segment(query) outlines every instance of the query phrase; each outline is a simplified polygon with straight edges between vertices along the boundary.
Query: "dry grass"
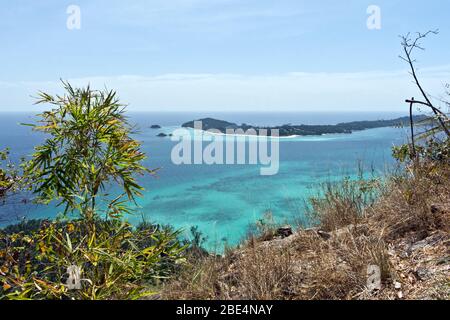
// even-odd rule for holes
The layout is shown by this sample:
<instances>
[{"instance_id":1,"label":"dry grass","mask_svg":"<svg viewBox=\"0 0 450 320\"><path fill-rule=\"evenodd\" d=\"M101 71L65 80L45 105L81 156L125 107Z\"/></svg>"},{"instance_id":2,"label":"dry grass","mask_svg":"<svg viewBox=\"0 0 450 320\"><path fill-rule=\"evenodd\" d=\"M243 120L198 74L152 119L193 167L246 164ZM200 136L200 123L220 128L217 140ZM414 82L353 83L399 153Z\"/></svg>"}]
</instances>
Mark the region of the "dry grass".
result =
<instances>
[{"instance_id":1,"label":"dry grass","mask_svg":"<svg viewBox=\"0 0 450 320\"><path fill-rule=\"evenodd\" d=\"M368 235L365 230L352 230L348 229L326 241L321 238L314 235L309 237L302 236L298 238L297 242L301 241L300 246L301 250L298 251L298 259L305 268L303 272L303 283L302 290L298 292L298 298L303 299L352 299L357 297L362 292L364 292L367 280L367 266L373 264L381 266L382 272L382 280L386 281L391 278L391 270L386 251L386 246L382 240L377 237Z\"/></svg>"},{"instance_id":2,"label":"dry grass","mask_svg":"<svg viewBox=\"0 0 450 320\"><path fill-rule=\"evenodd\" d=\"M289 295L289 288L294 279L293 265L289 252L277 250L269 247L257 249L253 247L241 252L235 252L223 258L217 257L212 257L194 265L177 279L168 285L163 292L164 298L171 299L239 299L262 300L282 299Z\"/></svg>"},{"instance_id":3,"label":"dry grass","mask_svg":"<svg viewBox=\"0 0 450 320\"><path fill-rule=\"evenodd\" d=\"M357 225L364 219L366 209L372 205L376 199L378 194L381 190L382 186L379 180L374 178L367 180L361 178L356 180L346 178L342 181L338 182L328 182L323 185L318 195L310 199L310 206L308 206L306 214L313 223L319 223L322 230L329 232L342 228L349 225Z\"/></svg>"},{"instance_id":4,"label":"dry grass","mask_svg":"<svg viewBox=\"0 0 450 320\"><path fill-rule=\"evenodd\" d=\"M407 170L403 176L398 176L392 178L386 192L382 196L371 210L372 219L378 226L378 228L385 228L387 233L386 237L390 239L395 239L401 237L411 232L421 233L424 238L434 230L439 229L449 231L450 197L450 167L447 165L441 165L433 163L427 163L425 164L417 164Z\"/></svg>"},{"instance_id":5,"label":"dry grass","mask_svg":"<svg viewBox=\"0 0 450 320\"><path fill-rule=\"evenodd\" d=\"M329 185L322 194L322 198L313 203L314 216L319 222L319 227L299 231L287 238L270 240L253 237L242 246L229 252L223 257L211 257L191 263L188 269L176 279L166 285L162 292L162 298L167 299L392 299L400 298L413 299L429 298L449 299L450 268L449 255L450 187L450 168L445 165L428 164L417 165L403 176L393 177L384 187L364 184L352 185L347 181L344 185ZM368 265L377 265L381 268L382 291L370 292L366 289ZM370 196L373 191L379 193L376 201ZM423 269L430 275L425 277Z\"/></svg>"}]
</instances>

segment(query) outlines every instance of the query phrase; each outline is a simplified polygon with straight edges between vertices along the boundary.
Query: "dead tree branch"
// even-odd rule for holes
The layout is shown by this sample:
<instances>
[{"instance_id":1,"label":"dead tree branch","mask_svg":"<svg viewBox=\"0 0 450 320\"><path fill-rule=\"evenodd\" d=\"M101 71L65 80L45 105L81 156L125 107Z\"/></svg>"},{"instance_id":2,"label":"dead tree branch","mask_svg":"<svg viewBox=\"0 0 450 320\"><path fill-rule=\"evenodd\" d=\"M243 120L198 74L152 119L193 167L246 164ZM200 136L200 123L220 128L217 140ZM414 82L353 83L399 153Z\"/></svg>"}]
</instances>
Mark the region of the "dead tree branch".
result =
<instances>
[{"instance_id":1,"label":"dead tree branch","mask_svg":"<svg viewBox=\"0 0 450 320\"><path fill-rule=\"evenodd\" d=\"M428 107L432 110L436 117L439 123L446 135L450 138L450 131L445 123L448 122L448 118L446 114L442 112L439 108L435 107L431 101L428 95L423 88L418 78L416 70L415 65L416 60L412 57L415 49L424 50L421 44L421 40L425 38L431 34L437 34L440 32L437 30L432 30L425 33L417 33L416 38L411 38L409 32L406 36L402 36L402 43L404 54L404 56L400 56L401 59L407 62L409 66L416 85L419 89L422 95L425 100L425 102L413 100L406 100L407 103L410 103L410 111L412 114L412 106L415 104L419 104L424 105ZM413 143L413 149L414 147L414 141Z\"/></svg>"}]
</instances>

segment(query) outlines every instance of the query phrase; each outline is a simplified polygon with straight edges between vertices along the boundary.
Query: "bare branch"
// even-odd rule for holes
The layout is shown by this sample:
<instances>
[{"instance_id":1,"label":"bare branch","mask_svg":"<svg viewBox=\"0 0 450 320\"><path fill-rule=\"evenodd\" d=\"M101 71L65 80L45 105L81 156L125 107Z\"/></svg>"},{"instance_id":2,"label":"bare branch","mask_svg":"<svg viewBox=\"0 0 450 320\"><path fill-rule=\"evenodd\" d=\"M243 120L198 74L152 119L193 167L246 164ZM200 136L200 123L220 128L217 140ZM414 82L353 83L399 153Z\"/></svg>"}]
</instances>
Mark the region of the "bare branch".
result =
<instances>
[{"instance_id":1,"label":"bare branch","mask_svg":"<svg viewBox=\"0 0 450 320\"><path fill-rule=\"evenodd\" d=\"M440 32L436 29L437 30L431 30L425 33L417 33L416 37L412 40L410 33L404 36L401 36L402 41L402 45L404 52L404 56L400 56L400 58L408 63L410 67L410 73L414 79L415 84L419 89L426 103L414 102L414 99L406 101L412 105L418 103L430 107L437 118L441 126L449 138L450 136L450 132L445 123L448 119L447 115L446 115L433 105L428 95L423 88L417 76L416 71L415 65L416 60L412 58L412 54L415 49L424 50L420 43L420 41L426 37L431 34L437 34Z\"/></svg>"}]
</instances>

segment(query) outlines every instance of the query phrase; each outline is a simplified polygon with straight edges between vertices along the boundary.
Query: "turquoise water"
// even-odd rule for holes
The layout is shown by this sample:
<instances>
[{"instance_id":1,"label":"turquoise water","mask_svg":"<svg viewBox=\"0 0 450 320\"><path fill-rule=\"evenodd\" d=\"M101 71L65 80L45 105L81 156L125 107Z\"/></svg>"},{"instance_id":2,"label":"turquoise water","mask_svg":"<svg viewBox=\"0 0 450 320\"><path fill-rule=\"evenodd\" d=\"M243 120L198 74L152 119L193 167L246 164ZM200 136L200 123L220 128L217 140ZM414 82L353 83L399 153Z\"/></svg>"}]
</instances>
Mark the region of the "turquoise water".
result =
<instances>
[{"instance_id":1,"label":"turquoise water","mask_svg":"<svg viewBox=\"0 0 450 320\"><path fill-rule=\"evenodd\" d=\"M304 201L316 192L320 182L355 173L359 162L363 162L367 169L373 169L381 175L394 163L391 157L391 147L404 141L407 131L397 128L382 128L356 132L350 135L333 135L280 139L280 172L274 176L260 176L258 165L173 165L169 154L176 143L167 138L155 137L160 132L169 133L183 122L207 116L213 116L219 119L263 125L273 125L289 123L304 124L334 123L357 120L388 119L400 116L399 114L346 113L330 114L315 113L277 114L209 114L151 113L145 114L131 114L130 119L140 127L140 132L136 137L143 142L143 149L149 156L145 164L150 168L160 168L157 177L147 176L140 179L146 190L143 198L139 199L135 215L126 218L133 223L139 223L144 218L149 221L171 225L189 230L190 226L197 225L208 238L208 246L219 250L225 242L230 245L237 243L247 232L249 224L253 223L267 211L271 211L277 221L291 223L302 219ZM0 125L2 132L0 139L0 148L11 147L15 158L32 153L32 147L42 141L43 137L16 123L32 121L32 116L27 114L0 114ZM31 218L55 217L59 209L20 202L12 205L0 207L0 215L3 225L24 217ZM159 124L164 127L160 130L149 129L150 124Z\"/></svg>"}]
</instances>

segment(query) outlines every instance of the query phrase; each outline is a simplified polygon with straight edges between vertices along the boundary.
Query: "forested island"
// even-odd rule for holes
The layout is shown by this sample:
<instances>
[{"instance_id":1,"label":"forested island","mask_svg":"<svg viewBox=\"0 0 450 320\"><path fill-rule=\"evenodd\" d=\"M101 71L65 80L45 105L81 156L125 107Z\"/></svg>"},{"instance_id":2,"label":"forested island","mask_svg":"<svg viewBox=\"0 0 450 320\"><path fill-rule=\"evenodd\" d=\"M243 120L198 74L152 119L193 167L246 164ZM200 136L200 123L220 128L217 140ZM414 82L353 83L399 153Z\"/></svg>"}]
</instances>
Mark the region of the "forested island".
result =
<instances>
[{"instance_id":1,"label":"forested island","mask_svg":"<svg viewBox=\"0 0 450 320\"><path fill-rule=\"evenodd\" d=\"M329 134L350 134L354 131L359 131L369 129L385 127L395 127L408 126L410 123L410 118L406 116L389 120L357 121L349 122L332 125L307 125L303 124L299 125L285 124L285 125L269 127L249 125L244 123L240 125L231 122L210 118L206 118L190 121L182 124L182 127L187 128L194 128L196 121L202 121L202 130L209 130L214 129L218 130L222 133L226 133L227 130L241 130L245 131L252 129L258 131L261 129L267 129L270 136L271 130L279 130L279 136L285 137L288 136L305 136ZM421 115L413 116L413 121L416 122L425 120L428 117Z\"/></svg>"}]
</instances>

